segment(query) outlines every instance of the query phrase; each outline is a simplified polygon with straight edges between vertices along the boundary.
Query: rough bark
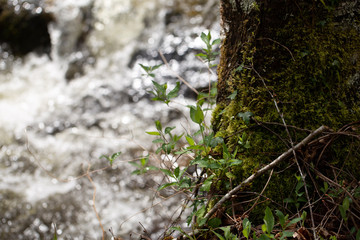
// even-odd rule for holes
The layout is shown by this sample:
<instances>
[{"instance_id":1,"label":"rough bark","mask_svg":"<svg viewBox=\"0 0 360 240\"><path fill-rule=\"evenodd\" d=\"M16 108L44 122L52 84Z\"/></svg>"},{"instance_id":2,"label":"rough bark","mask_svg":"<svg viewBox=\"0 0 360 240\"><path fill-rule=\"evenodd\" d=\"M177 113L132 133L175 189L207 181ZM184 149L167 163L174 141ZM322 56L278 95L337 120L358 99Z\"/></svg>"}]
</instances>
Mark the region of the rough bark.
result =
<instances>
[{"instance_id":1,"label":"rough bark","mask_svg":"<svg viewBox=\"0 0 360 240\"><path fill-rule=\"evenodd\" d=\"M223 33L220 64L218 70L218 91L217 106L213 114L213 127L218 136L223 137L229 148L238 151L238 158L243 160L243 166L232 170L240 182L293 146L304 138L310 132L324 125L336 132L297 151L295 156L287 162L299 161L301 167L308 175L312 175L310 164L334 180L333 169L342 169L338 174L343 181L356 184L360 176L360 143L359 139L360 97L360 2L356 0L326 0L322 1L312 0L299 1L295 0L221 0L221 10ZM282 205L284 199L292 194L297 181L294 176L299 170L296 164L284 171L290 164L284 164L276 169L280 172L274 175L264 194ZM249 188L253 191L260 192L265 184L267 176L255 181ZM321 184L323 180L312 179L314 175L307 178L311 191L317 191L316 184ZM250 112L254 115L249 125L240 113ZM251 149L243 148L240 139L245 138L249 140ZM318 198L315 193L310 195L312 200ZM236 91L236 98L228 97Z\"/></svg>"}]
</instances>

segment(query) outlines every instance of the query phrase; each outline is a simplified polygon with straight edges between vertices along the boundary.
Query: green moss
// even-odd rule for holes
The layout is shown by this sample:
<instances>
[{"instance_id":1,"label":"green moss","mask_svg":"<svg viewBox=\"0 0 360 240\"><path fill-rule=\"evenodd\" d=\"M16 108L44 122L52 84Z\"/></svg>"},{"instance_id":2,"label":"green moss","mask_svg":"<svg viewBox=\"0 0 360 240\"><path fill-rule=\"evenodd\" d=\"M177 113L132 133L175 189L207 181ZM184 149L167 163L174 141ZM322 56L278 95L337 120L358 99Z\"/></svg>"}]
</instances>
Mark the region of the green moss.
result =
<instances>
[{"instance_id":1,"label":"green moss","mask_svg":"<svg viewBox=\"0 0 360 240\"><path fill-rule=\"evenodd\" d=\"M231 25L223 44L222 55L219 70L219 106L214 113L213 124L218 136L224 137L229 149L234 150L238 144L238 138L245 131L249 137L251 148L238 154L238 158L243 160L243 165L234 169L239 182L249 176L260 167L266 165L290 148L289 137L282 124L282 120L274 105L275 100L287 124L298 127L289 129L293 141L298 142L308 135L308 132L297 128L314 130L323 124L337 131L346 124L360 120L360 59L360 35L356 26L344 24L333 17L335 7L326 8L320 4L312 9L304 2L296 9L287 9L289 15L281 19L285 7L281 6L277 9L267 9L260 13L255 11L247 17L241 16L239 24ZM344 139L327 147L323 154L323 161L332 162L336 166L352 174L355 179L360 179L359 151L360 143L354 138L344 137ZM279 203L294 190L294 175L298 168L274 176L264 194ZM256 121L278 123L278 125L270 124L258 125L254 123L247 125L236 115L247 111L253 112ZM263 176L252 184L252 191L260 192L264 186L267 179ZM227 97L235 90L239 93L231 102ZM277 167L277 170L285 168L287 164ZM236 15L229 18L236 23ZM245 66L241 70L237 69L241 64ZM306 157L300 154L301 159ZM270 93L274 96L273 100Z\"/></svg>"}]
</instances>

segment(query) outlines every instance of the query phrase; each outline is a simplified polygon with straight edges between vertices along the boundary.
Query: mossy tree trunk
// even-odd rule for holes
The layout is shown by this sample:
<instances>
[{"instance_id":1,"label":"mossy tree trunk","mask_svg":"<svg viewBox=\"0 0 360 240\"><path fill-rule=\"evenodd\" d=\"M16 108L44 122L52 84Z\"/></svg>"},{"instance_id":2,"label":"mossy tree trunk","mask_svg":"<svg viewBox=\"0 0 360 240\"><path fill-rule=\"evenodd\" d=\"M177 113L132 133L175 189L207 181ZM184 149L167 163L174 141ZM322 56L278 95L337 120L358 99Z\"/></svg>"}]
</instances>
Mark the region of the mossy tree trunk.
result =
<instances>
[{"instance_id":1,"label":"mossy tree trunk","mask_svg":"<svg viewBox=\"0 0 360 240\"><path fill-rule=\"evenodd\" d=\"M241 182L260 167L267 164L300 141L312 131L323 125L333 130L333 134L325 133L322 139L311 143L282 165L275 170L269 183L263 194L282 206L294 210L305 205L309 199L313 202L322 198L320 188L324 186L324 176L332 180L327 182L332 190L340 188L335 183L355 191L359 191L360 167L360 143L359 139L360 99L360 2L356 0L306 0L302 1L290 0L221 0L221 12L224 35L218 72L219 77L217 106L213 114L213 126L217 136L223 137L229 149L238 152L237 157L243 160L243 166L232 170L237 177L237 182ZM296 160L298 161L309 185L309 198L299 197L293 189L300 180L295 177L300 175ZM267 175L255 181L247 191L261 193L269 176ZM319 224L328 207L325 203L314 206L318 212L313 215L315 223ZM251 207L253 202L247 205L239 204L237 215ZM347 194L339 194L336 200L339 205ZM260 220L263 216L264 205L258 205ZM355 221L348 221L349 225L359 228ZM341 218L330 220L339 226ZM299 202L285 204L287 198ZM246 121L251 112L253 115L251 121ZM251 147L243 145L247 139ZM266 204L271 203L263 198Z\"/></svg>"}]
</instances>

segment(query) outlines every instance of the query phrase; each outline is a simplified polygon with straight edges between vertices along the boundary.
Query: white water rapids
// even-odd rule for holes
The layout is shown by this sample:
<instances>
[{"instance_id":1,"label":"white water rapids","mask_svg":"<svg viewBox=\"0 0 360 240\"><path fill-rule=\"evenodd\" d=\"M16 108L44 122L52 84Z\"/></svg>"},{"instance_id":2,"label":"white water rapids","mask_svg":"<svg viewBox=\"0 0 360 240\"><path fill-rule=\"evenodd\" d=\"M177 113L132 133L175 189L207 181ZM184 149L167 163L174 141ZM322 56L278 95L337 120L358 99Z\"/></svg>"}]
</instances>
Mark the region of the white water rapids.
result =
<instances>
[{"instance_id":1,"label":"white water rapids","mask_svg":"<svg viewBox=\"0 0 360 240\"><path fill-rule=\"evenodd\" d=\"M93 193L96 186L95 204L103 226L109 237L108 229L112 228L114 233L125 239L137 239L143 231L139 221L155 239L168 225L179 205L176 199L171 199L145 211L151 204L161 202L160 198L155 198L155 190L162 178L158 176L134 176L130 174L134 169L128 162L152 150L152 137L144 133L154 129L154 120L160 120L164 125L175 126L181 131L180 118L184 118L180 111L187 113L185 105L194 102L185 85L181 89L183 96L178 99L183 105L174 105L169 109L165 104L152 102L147 91L151 89L151 79L142 76L143 71L138 64L151 65L162 63L157 51L162 51L169 62L171 69L183 77L195 88L206 87L209 80L214 81L217 77L209 75L205 65L194 56L204 47L198 35L203 31L210 30L215 38L219 36L218 11L217 1L150 0L48 0L42 3L42 11L52 12L57 20L49 26L52 46L51 56L30 54L20 60L8 55L0 62L0 239L52 239L54 232L53 223L57 226L58 239L101 239L102 233L99 222L93 209ZM91 181L84 175L88 168L92 171L110 166L105 159L98 159L102 154L109 155L119 151L123 152L112 167L90 173ZM155 73L159 82L167 81L171 88L178 81L171 71L164 67ZM14 6L23 2L13 0Z\"/></svg>"}]
</instances>

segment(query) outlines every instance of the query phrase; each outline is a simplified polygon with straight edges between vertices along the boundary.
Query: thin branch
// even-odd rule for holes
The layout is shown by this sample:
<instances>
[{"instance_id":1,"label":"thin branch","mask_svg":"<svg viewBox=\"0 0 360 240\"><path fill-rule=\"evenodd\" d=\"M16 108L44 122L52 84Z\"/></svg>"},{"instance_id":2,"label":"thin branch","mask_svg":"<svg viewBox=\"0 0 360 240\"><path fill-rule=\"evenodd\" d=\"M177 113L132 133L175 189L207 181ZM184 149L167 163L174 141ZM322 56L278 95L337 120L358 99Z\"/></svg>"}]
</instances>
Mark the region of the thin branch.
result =
<instances>
[{"instance_id":1,"label":"thin branch","mask_svg":"<svg viewBox=\"0 0 360 240\"><path fill-rule=\"evenodd\" d=\"M252 67L253 71L256 73L263 83L268 92L272 98L273 101L277 111L282 121L289 139L291 146L293 155L300 174L302 180L304 184L304 188L306 196L308 201L310 214L310 219L311 217L313 235L315 240L317 239L316 235L314 218L313 215L312 206L309 195L305 178L305 176L303 173L296 155L294 147L294 143L288 128L283 114L280 110L277 103L275 98L271 91L269 90L263 77L257 72L253 66ZM299 214L298 212L299 216L300 218L300 212Z\"/></svg>"},{"instance_id":2,"label":"thin branch","mask_svg":"<svg viewBox=\"0 0 360 240\"><path fill-rule=\"evenodd\" d=\"M191 86L187 81L175 72L172 70L168 63L168 62L160 50L159 53L163 61L168 68L174 73L176 77L192 90L194 92L198 95L199 93L196 89Z\"/></svg>"},{"instance_id":3,"label":"thin branch","mask_svg":"<svg viewBox=\"0 0 360 240\"><path fill-rule=\"evenodd\" d=\"M282 44L270 38L260 38L257 40L268 40L273 42L279 45L284 48L289 52L291 56L293 61L295 61L295 59L292 53L289 49L290 48L288 48Z\"/></svg>"},{"instance_id":4,"label":"thin branch","mask_svg":"<svg viewBox=\"0 0 360 240\"><path fill-rule=\"evenodd\" d=\"M315 137L317 135L328 129L327 127L323 126L320 127L310 134L293 148L289 149L269 164L259 170L253 174L230 191L217 202L214 206L205 216L205 218L209 219L220 207L236 193L243 188L243 186L253 181L258 177L262 175L269 170L273 169L276 166L281 162L283 161L292 155L294 149L296 151L305 145L309 143L311 139Z\"/></svg>"},{"instance_id":5,"label":"thin branch","mask_svg":"<svg viewBox=\"0 0 360 240\"><path fill-rule=\"evenodd\" d=\"M87 173L86 175L92 185L93 189L93 201L92 205L97 218L101 229L102 231L102 240L106 240L105 239L106 234L102 224L101 219L99 215L95 205L96 195L96 187L91 177L90 176L89 172L91 165L89 164L88 166Z\"/></svg>"},{"instance_id":6,"label":"thin branch","mask_svg":"<svg viewBox=\"0 0 360 240\"><path fill-rule=\"evenodd\" d=\"M246 211L246 212L242 214L242 218L243 217L252 211L253 209L257 204L261 196L262 196L270 181L273 173L273 169L272 168L268 179L263 189L260 193L255 202L250 209Z\"/></svg>"}]
</instances>

